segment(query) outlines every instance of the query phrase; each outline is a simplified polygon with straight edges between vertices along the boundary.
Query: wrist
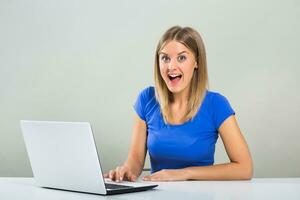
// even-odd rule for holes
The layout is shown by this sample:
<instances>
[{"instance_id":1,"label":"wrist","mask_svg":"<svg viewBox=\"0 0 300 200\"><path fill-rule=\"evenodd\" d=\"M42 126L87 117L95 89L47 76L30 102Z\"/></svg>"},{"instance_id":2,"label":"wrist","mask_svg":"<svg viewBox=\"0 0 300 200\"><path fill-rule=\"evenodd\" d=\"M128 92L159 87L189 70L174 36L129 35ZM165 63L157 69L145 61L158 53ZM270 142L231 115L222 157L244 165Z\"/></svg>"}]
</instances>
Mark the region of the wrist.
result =
<instances>
[{"instance_id":1,"label":"wrist","mask_svg":"<svg viewBox=\"0 0 300 200\"><path fill-rule=\"evenodd\" d=\"M180 170L180 174L183 180L191 180L192 178L190 177L192 177L190 168L183 168L181 169Z\"/></svg>"},{"instance_id":2,"label":"wrist","mask_svg":"<svg viewBox=\"0 0 300 200\"><path fill-rule=\"evenodd\" d=\"M141 171L138 166L132 163L126 161L123 165L124 167L128 168L129 172L130 170L131 172L132 173L138 177L140 175Z\"/></svg>"}]
</instances>

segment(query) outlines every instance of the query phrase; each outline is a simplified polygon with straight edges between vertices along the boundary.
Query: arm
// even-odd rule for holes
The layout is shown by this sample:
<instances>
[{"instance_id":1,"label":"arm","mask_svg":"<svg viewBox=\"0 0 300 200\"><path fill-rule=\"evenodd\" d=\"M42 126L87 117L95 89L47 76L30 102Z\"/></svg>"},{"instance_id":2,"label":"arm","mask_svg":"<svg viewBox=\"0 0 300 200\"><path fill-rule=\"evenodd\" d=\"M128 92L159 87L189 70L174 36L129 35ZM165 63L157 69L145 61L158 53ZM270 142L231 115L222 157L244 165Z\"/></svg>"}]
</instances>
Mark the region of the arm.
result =
<instances>
[{"instance_id":1,"label":"arm","mask_svg":"<svg viewBox=\"0 0 300 200\"><path fill-rule=\"evenodd\" d=\"M133 129L133 133L131 141L131 145L127 159L124 164L125 165L132 169L138 177L141 173L143 168L147 150L146 149L146 144L147 130L145 121L141 120L139 116L135 115L134 120L135 121Z\"/></svg>"},{"instance_id":2,"label":"arm","mask_svg":"<svg viewBox=\"0 0 300 200\"><path fill-rule=\"evenodd\" d=\"M104 177L109 178L118 182L124 180L135 181L140 174L141 174L144 164L146 153L146 144L147 130L145 121L141 120L139 116L135 115L134 120L133 135L132 133L131 145L129 151L129 153L127 159L122 166L117 167L116 169L110 171L109 173L104 175Z\"/></svg>"},{"instance_id":3,"label":"arm","mask_svg":"<svg viewBox=\"0 0 300 200\"><path fill-rule=\"evenodd\" d=\"M203 167L192 167L184 169L187 175L187 179L205 179L212 180L210 179L219 180L246 179L251 179L253 174L253 166L251 156L245 140L240 130L236 121L235 116L232 116L227 119L224 122L220 127L219 132L229 158L231 162L224 164L219 164L211 166Z\"/></svg>"},{"instance_id":4,"label":"arm","mask_svg":"<svg viewBox=\"0 0 300 200\"><path fill-rule=\"evenodd\" d=\"M244 138L239 128L234 115L232 115L223 122L219 129L219 132L223 142L230 161L229 163L220 164L209 166L193 167L189 167L181 169L175 170L162 170L153 174L149 176L144 177L144 180L158 181L179 180L234 180L251 179L253 174L253 169L251 156L248 147Z\"/></svg>"}]
</instances>

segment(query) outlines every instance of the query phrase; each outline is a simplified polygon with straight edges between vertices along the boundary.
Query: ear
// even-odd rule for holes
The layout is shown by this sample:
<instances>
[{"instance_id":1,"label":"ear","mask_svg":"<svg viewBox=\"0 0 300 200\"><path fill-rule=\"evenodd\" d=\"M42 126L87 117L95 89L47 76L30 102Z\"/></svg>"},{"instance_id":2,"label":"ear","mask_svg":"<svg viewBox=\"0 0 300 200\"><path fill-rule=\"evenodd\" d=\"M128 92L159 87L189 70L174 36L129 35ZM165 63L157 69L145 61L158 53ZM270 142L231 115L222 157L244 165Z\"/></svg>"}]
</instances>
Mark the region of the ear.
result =
<instances>
[{"instance_id":1,"label":"ear","mask_svg":"<svg viewBox=\"0 0 300 200\"><path fill-rule=\"evenodd\" d=\"M195 64L194 69L198 69L198 66L196 61Z\"/></svg>"}]
</instances>

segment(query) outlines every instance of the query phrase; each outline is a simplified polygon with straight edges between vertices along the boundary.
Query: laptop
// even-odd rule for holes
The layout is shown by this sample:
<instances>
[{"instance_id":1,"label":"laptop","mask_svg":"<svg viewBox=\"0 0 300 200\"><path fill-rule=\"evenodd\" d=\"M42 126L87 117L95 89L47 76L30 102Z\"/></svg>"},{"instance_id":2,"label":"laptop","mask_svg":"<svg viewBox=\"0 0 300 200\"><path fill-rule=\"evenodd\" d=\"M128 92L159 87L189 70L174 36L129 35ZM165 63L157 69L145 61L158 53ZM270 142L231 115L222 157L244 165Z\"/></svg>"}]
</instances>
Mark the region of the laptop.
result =
<instances>
[{"instance_id":1,"label":"laptop","mask_svg":"<svg viewBox=\"0 0 300 200\"><path fill-rule=\"evenodd\" d=\"M67 122L45 121L35 121L21 120L21 128L34 177L36 184L41 187L89 193L107 195L143 191L159 186L148 182L124 182L118 183L103 178L100 161L90 123L86 122Z\"/></svg>"}]
</instances>

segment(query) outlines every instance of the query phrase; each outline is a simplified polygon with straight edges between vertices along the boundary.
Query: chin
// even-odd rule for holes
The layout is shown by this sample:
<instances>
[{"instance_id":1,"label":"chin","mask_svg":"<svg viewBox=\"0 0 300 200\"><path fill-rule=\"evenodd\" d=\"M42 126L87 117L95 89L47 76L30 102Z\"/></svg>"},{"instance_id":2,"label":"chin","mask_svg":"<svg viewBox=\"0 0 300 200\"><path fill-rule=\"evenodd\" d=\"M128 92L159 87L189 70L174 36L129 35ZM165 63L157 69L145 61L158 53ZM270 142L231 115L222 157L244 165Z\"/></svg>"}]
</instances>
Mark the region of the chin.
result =
<instances>
[{"instance_id":1,"label":"chin","mask_svg":"<svg viewBox=\"0 0 300 200\"><path fill-rule=\"evenodd\" d=\"M172 93L178 93L183 90L179 89L181 88L174 87L176 88L172 87L168 87L169 91Z\"/></svg>"}]
</instances>

